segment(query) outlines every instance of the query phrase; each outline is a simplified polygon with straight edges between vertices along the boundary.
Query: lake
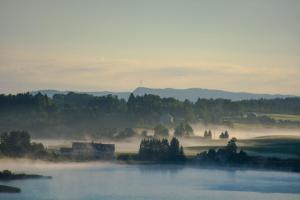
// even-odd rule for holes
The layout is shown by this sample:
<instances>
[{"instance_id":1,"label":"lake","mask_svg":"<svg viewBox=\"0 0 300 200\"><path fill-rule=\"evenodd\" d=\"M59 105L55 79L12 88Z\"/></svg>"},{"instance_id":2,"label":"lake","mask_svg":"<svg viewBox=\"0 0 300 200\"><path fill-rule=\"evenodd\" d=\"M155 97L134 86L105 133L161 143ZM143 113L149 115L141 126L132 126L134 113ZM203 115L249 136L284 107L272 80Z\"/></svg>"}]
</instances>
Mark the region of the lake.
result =
<instances>
[{"instance_id":1,"label":"lake","mask_svg":"<svg viewBox=\"0 0 300 200\"><path fill-rule=\"evenodd\" d=\"M208 200L212 199L217 200L241 200L254 200L285 200L300 199L300 174L294 173L267 171L206 169L191 167L183 167L168 165L121 165L104 163L76 164L49 164L45 163L42 165L34 165L27 164L24 168L15 165L15 168L20 167L17 171L29 173L38 173L44 175L52 175L53 179L25 180L5 182L0 182L2 184L20 187L23 191L18 194L0 194L0 199L7 200L97 200L154 200L158 199L163 200L202 200Z\"/></svg>"}]
</instances>

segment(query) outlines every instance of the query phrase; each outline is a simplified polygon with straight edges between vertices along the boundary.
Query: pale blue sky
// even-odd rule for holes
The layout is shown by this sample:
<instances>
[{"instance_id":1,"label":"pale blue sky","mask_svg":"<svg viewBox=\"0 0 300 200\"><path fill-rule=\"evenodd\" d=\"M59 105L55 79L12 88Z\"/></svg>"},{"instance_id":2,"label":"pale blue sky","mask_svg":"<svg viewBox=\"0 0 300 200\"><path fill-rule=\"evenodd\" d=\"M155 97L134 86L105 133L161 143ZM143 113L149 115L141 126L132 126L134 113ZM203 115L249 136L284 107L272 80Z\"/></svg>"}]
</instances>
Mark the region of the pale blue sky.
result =
<instances>
[{"instance_id":1,"label":"pale blue sky","mask_svg":"<svg viewBox=\"0 0 300 200\"><path fill-rule=\"evenodd\" d=\"M103 1L25 0L0 0L0 92L12 93L38 89L60 89L93 91L102 90L124 91L133 89L141 84L147 87L167 87L184 88L195 87L266 93L300 94L300 0L248 0L166 1L143 0L131 1Z\"/></svg>"}]
</instances>

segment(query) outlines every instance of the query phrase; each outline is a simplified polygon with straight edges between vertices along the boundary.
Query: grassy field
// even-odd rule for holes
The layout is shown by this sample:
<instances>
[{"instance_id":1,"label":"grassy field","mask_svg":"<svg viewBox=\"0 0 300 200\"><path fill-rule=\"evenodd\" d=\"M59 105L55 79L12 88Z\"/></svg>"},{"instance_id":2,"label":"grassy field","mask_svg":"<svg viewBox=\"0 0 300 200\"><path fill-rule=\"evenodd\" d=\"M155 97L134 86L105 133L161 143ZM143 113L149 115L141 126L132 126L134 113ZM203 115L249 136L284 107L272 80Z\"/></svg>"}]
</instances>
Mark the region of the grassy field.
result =
<instances>
[{"instance_id":1,"label":"grassy field","mask_svg":"<svg viewBox=\"0 0 300 200\"><path fill-rule=\"evenodd\" d=\"M233 124L233 128L238 129L251 130L253 129L266 128L266 125L258 124L242 123L234 122Z\"/></svg>"},{"instance_id":2,"label":"grassy field","mask_svg":"<svg viewBox=\"0 0 300 200\"><path fill-rule=\"evenodd\" d=\"M299 159L300 153L300 137L290 136L267 136L263 137L258 137L251 139L243 140L239 140L237 144L240 149L244 150L250 154L252 154L264 156L268 156L286 158L298 157ZM217 149L225 146L225 144L215 145L215 143L212 143L212 145L198 146L192 146L184 148L189 152L189 154L203 151L207 150L211 148Z\"/></svg>"},{"instance_id":3,"label":"grassy field","mask_svg":"<svg viewBox=\"0 0 300 200\"><path fill-rule=\"evenodd\" d=\"M299 157L300 155L300 138L298 137L276 136L269 136L267 137L258 137L253 139L245 140L240 141L242 148L247 151L252 152L259 154L266 155L272 155L291 156Z\"/></svg>"},{"instance_id":4,"label":"grassy field","mask_svg":"<svg viewBox=\"0 0 300 200\"><path fill-rule=\"evenodd\" d=\"M279 114L262 114L264 115L274 119L275 120L281 120L296 121L300 121L300 115L295 115Z\"/></svg>"},{"instance_id":5,"label":"grassy field","mask_svg":"<svg viewBox=\"0 0 300 200\"><path fill-rule=\"evenodd\" d=\"M242 129L253 129L270 127L274 127L274 124L270 124L252 123L248 123L240 122L239 120L235 120L234 118L227 117L229 118L225 118L225 120L232 121L233 128ZM277 121L281 120L284 121L296 122L300 122L300 115L279 114L269 114L261 113L257 115L260 116L266 116L271 118ZM295 128L295 126L294 125L290 125L290 128ZM284 127L288 127L286 124Z\"/></svg>"}]
</instances>

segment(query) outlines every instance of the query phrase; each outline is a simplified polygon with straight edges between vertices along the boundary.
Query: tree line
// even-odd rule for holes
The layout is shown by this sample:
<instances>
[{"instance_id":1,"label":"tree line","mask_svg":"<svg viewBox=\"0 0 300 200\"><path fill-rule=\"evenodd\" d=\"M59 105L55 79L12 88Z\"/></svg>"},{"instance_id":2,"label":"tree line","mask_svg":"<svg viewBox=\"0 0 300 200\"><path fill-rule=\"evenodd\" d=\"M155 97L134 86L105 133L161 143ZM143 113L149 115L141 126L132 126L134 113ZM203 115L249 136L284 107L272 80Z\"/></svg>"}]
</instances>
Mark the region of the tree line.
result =
<instances>
[{"instance_id":1,"label":"tree line","mask_svg":"<svg viewBox=\"0 0 300 200\"><path fill-rule=\"evenodd\" d=\"M272 157L267 157L261 156L249 155L244 151L239 149L237 145L237 138L233 138L228 141L228 144L224 148L214 149L212 148L206 151L201 152L196 156L195 161L196 164L212 166L229 166L252 168L259 168L266 169L281 170L299 172L300 170L300 159L296 158L285 158L287 159Z\"/></svg>"},{"instance_id":2,"label":"tree line","mask_svg":"<svg viewBox=\"0 0 300 200\"><path fill-rule=\"evenodd\" d=\"M181 114L188 116L188 112L191 111L194 115L201 116L204 118L207 113L213 113L230 115L232 114L252 112L263 113L300 114L300 98L296 97L284 98L249 100L232 101L227 99L202 99L200 98L194 103L188 100L180 101L174 98L162 98L156 95L148 94L141 96L130 95L127 101L118 97L113 95L109 95L97 97L92 95L71 92L67 94L55 94L52 99L46 95L39 93L32 95L29 93L22 93L14 95L10 95L0 94L0 110L10 109L13 107L19 107L26 106L26 108L35 108L61 110L66 110L70 109L74 110L81 109L97 110L106 113L123 113L121 112L139 114L156 114L152 112L169 112L174 115Z\"/></svg>"},{"instance_id":3,"label":"tree line","mask_svg":"<svg viewBox=\"0 0 300 200\"><path fill-rule=\"evenodd\" d=\"M25 131L12 131L10 132L5 132L0 135L0 156L13 157L23 157L25 156L37 158L39 157L43 157L47 156L47 152L45 148L42 143L32 143L31 141L31 137L29 133Z\"/></svg>"},{"instance_id":4,"label":"tree line","mask_svg":"<svg viewBox=\"0 0 300 200\"><path fill-rule=\"evenodd\" d=\"M183 148L176 137L173 137L170 142L165 138L161 139L157 138L148 138L144 139L141 141L139 150L138 154L138 158L141 160L151 161L178 162L184 162L186 158L185 157Z\"/></svg>"},{"instance_id":5,"label":"tree line","mask_svg":"<svg viewBox=\"0 0 300 200\"><path fill-rule=\"evenodd\" d=\"M185 122L194 122L230 124L232 119L250 123L277 124L283 125L287 123L300 126L299 122L294 122L276 121L266 116L242 117L246 114L253 113L300 114L300 98L268 99L234 101L223 99L199 99L195 102L191 102L187 100L182 101L172 98L162 98L158 96L149 94L141 96L130 95L128 100L120 99L116 96L110 95L98 97L87 94L83 94L71 92L67 94L56 94L51 98L40 93L33 95L28 93L12 95L0 95L0 131L4 131L17 129L30 130L35 135L51 137L62 137L67 135L71 135L76 137L88 132L95 135L105 134L108 129L121 128L121 129L138 127L145 128L152 128L160 123L160 117L166 113L174 116L174 122L173 127L178 126L176 133L187 135L191 134L190 128L180 123Z\"/></svg>"},{"instance_id":6,"label":"tree line","mask_svg":"<svg viewBox=\"0 0 300 200\"><path fill-rule=\"evenodd\" d=\"M247 153L242 150L241 149L238 153L238 148L236 144L237 140L236 138L233 138L228 141L228 143L225 148L221 148L216 150L214 149L210 149L207 151L201 152L201 153L197 155L196 160L199 162L210 164L227 164L225 165L234 164L239 164L239 165L243 164L248 161L249 155L248 157Z\"/></svg>"}]
</instances>

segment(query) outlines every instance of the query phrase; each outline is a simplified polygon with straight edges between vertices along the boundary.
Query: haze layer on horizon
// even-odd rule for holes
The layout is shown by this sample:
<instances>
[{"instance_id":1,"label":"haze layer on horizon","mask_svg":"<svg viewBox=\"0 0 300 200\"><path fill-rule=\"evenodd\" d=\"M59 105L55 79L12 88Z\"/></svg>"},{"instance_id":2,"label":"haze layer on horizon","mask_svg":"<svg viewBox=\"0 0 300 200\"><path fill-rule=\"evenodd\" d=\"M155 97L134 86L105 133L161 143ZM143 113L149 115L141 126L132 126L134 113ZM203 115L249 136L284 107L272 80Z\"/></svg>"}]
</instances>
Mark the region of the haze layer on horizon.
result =
<instances>
[{"instance_id":1,"label":"haze layer on horizon","mask_svg":"<svg viewBox=\"0 0 300 200\"><path fill-rule=\"evenodd\" d=\"M131 91L138 86L161 88L207 88L260 93L276 93L300 95L300 28L299 24L300 14L300 0L264 0L242 1L238 0L218 1L134 1L99 1L53 0L49 1L31 0L24 1L10 0L0 0L0 93L13 93L41 89L50 89L88 91L110 90L115 91Z\"/></svg>"}]
</instances>

